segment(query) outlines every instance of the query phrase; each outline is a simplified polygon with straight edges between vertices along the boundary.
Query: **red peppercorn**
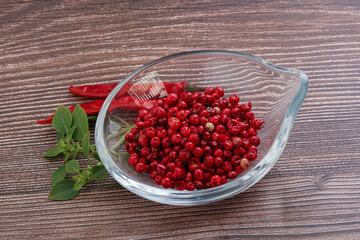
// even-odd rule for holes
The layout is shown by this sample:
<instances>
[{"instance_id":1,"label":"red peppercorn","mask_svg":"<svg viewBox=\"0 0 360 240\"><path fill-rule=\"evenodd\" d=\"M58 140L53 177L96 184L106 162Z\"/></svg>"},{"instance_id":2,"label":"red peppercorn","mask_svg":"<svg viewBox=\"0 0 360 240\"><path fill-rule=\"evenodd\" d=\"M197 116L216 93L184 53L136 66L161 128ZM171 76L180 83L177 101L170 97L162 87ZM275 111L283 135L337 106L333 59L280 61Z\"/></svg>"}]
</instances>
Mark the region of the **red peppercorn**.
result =
<instances>
[{"instance_id":1,"label":"red peppercorn","mask_svg":"<svg viewBox=\"0 0 360 240\"><path fill-rule=\"evenodd\" d=\"M195 114L192 114L189 118L189 122L194 125L198 125L200 123L200 119L199 115Z\"/></svg>"},{"instance_id":2,"label":"red peppercorn","mask_svg":"<svg viewBox=\"0 0 360 240\"><path fill-rule=\"evenodd\" d=\"M179 119L174 117L170 117L172 118L169 118L168 123L169 127L174 130L176 130L180 128L181 127L181 123Z\"/></svg>"},{"instance_id":3,"label":"red peppercorn","mask_svg":"<svg viewBox=\"0 0 360 240\"><path fill-rule=\"evenodd\" d=\"M193 144L198 145L200 143L200 139L199 135L195 133L191 133L188 138L189 141L195 143Z\"/></svg>"},{"instance_id":4,"label":"red peppercorn","mask_svg":"<svg viewBox=\"0 0 360 240\"><path fill-rule=\"evenodd\" d=\"M216 157L220 157L220 159L223 155L223 151L220 149L215 149L213 152L213 156Z\"/></svg>"},{"instance_id":5,"label":"red peppercorn","mask_svg":"<svg viewBox=\"0 0 360 240\"><path fill-rule=\"evenodd\" d=\"M195 148L195 144L192 142L186 142L185 145L185 150L190 151L194 150Z\"/></svg>"},{"instance_id":6,"label":"red peppercorn","mask_svg":"<svg viewBox=\"0 0 360 240\"><path fill-rule=\"evenodd\" d=\"M192 151L192 153L194 156L195 157L201 157L202 156L204 152L202 148L198 147L194 147L196 148Z\"/></svg>"},{"instance_id":7,"label":"red peppercorn","mask_svg":"<svg viewBox=\"0 0 360 240\"><path fill-rule=\"evenodd\" d=\"M174 161L177 157L177 155L178 155L176 151L171 151L168 156L168 157L170 161Z\"/></svg>"},{"instance_id":8,"label":"red peppercorn","mask_svg":"<svg viewBox=\"0 0 360 240\"><path fill-rule=\"evenodd\" d=\"M242 146L245 150L249 148L250 147L250 143L248 139L247 138L243 138L242 141L243 142Z\"/></svg>"},{"instance_id":9,"label":"red peppercorn","mask_svg":"<svg viewBox=\"0 0 360 240\"><path fill-rule=\"evenodd\" d=\"M160 138L156 136L152 138L151 137L150 144L152 147L156 147L160 146L161 142ZM165 139L164 137L163 139Z\"/></svg>"},{"instance_id":10,"label":"red peppercorn","mask_svg":"<svg viewBox=\"0 0 360 240\"><path fill-rule=\"evenodd\" d=\"M145 164L140 162L136 164L135 169L137 172L142 173L145 171Z\"/></svg>"},{"instance_id":11,"label":"red peppercorn","mask_svg":"<svg viewBox=\"0 0 360 240\"><path fill-rule=\"evenodd\" d=\"M247 156L248 160L252 161L256 159L257 157L257 153L253 151L249 151L247 154Z\"/></svg>"},{"instance_id":12,"label":"red peppercorn","mask_svg":"<svg viewBox=\"0 0 360 240\"><path fill-rule=\"evenodd\" d=\"M225 125L220 124L215 127L215 132L217 132L219 134L224 134L226 131L225 127L223 126Z\"/></svg>"},{"instance_id":13,"label":"red peppercorn","mask_svg":"<svg viewBox=\"0 0 360 240\"><path fill-rule=\"evenodd\" d=\"M233 146L235 148L241 147L242 143L242 139L238 137L234 137L232 140Z\"/></svg>"},{"instance_id":14,"label":"red peppercorn","mask_svg":"<svg viewBox=\"0 0 360 240\"><path fill-rule=\"evenodd\" d=\"M250 136L256 136L257 135L257 131L253 128L251 127L247 130Z\"/></svg>"},{"instance_id":15,"label":"red peppercorn","mask_svg":"<svg viewBox=\"0 0 360 240\"><path fill-rule=\"evenodd\" d=\"M139 160L139 155L136 153L132 153L129 158L128 161L128 162L130 165L135 166Z\"/></svg>"},{"instance_id":16,"label":"red peppercorn","mask_svg":"<svg viewBox=\"0 0 360 240\"><path fill-rule=\"evenodd\" d=\"M246 119L250 120L254 119L254 113L250 111L248 111L248 113L247 111L245 115Z\"/></svg>"},{"instance_id":17,"label":"red peppercorn","mask_svg":"<svg viewBox=\"0 0 360 240\"><path fill-rule=\"evenodd\" d=\"M135 149L133 145L130 143L126 143L126 150L129 154L134 153Z\"/></svg>"},{"instance_id":18,"label":"red peppercorn","mask_svg":"<svg viewBox=\"0 0 360 240\"><path fill-rule=\"evenodd\" d=\"M176 190L182 191L186 189L186 183L182 180L177 180L176 182L175 180L175 185L174 185Z\"/></svg>"},{"instance_id":19,"label":"red peppercorn","mask_svg":"<svg viewBox=\"0 0 360 240\"><path fill-rule=\"evenodd\" d=\"M140 134L139 137L138 141L140 145L144 146L144 147L149 145L149 140L146 136L145 134Z\"/></svg>"},{"instance_id":20,"label":"red peppercorn","mask_svg":"<svg viewBox=\"0 0 360 240\"><path fill-rule=\"evenodd\" d=\"M248 159L246 158L242 158L240 164L241 168L246 169L250 166L250 163Z\"/></svg>"},{"instance_id":21,"label":"red peppercorn","mask_svg":"<svg viewBox=\"0 0 360 240\"><path fill-rule=\"evenodd\" d=\"M235 125L236 126L231 126L230 129L230 133L234 136L238 136L240 134L241 130L239 126Z\"/></svg>"},{"instance_id":22,"label":"red peppercorn","mask_svg":"<svg viewBox=\"0 0 360 240\"><path fill-rule=\"evenodd\" d=\"M244 169L240 167L242 166L236 166L235 169L235 170L239 175L243 170Z\"/></svg>"},{"instance_id":23,"label":"red peppercorn","mask_svg":"<svg viewBox=\"0 0 360 240\"><path fill-rule=\"evenodd\" d=\"M223 157L224 160L229 160L233 154L232 151L226 149L222 152L224 152Z\"/></svg>"},{"instance_id":24,"label":"red peppercorn","mask_svg":"<svg viewBox=\"0 0 360 240\"><path fill-rule=\"evenodd\" d=\"M174 144L180 144L182 137L179 133L176 133L171 136L171 140L172 144L176 145Z\"/></svg>"},{"instance_id":25,"label":"red peppercorn","mask_svg":"<svg viewBox=\"0 0 360 240\"><path fill-rule=\"evenodd\" d=\"M225 96L224 95L224 89L221 87L217 87L214 89L214 93L218 93L220 96L221 97Z\"/></svg>"},{"instance_id":26,"label":"red peppercorn","mask_svg":"<svg viewBox=\"0 0 360 240\"><path fill-rule=\"evenodd\" d=\"M232 167L231 162L227 161L226 160L223 164L223 170L227 172L232 170Z\"/></svg>"},{"instance_id":27,"label":"red peppercorn","mask_svg":"<svg viewBox=\"0 0 360 240\"><path fill-rule=\"evenodd\" d=\"M188 108L188 104L184 101L180 101L179 103L178 101L177 107L179 110L183 110Z\"/></svg>"},{"instance_id":28,"label":"red peppercorn","mask_svg":"<svg viewBox=\"0 0 360 240\"><path fill-rule=\"evenodd\" d=\"M170 105L168 106L173 106L177 104L179 100L179 98L177 94L173 93L169 93L167 97L166 98L166 104Z\"/></svg>"},{"instance_id":29,"label":"red peppercorn","mask_svg":"<svg viewBox=\"0 0 360 240\"><path fill-rule=\"evenodd\" d=\"M205 127L206 131L211 132L213 132L215 127L214 128L214 124L210 122L207 122L204 127Z\"/></svg>"},{"instance_id":30,"label":"red peppercorn","mask_svg":"<svg viewBox=\"0 0 360 240\"><path fill-rule=\"evenodd\" d=\"M155 179L155 178L158 174L156 170L154 170L150 172L150 178Z\"/></svg>"},{"instance_id":31,"label":"red peppercorn","mask_svg":"<svg viewBox=\"0 0 360 240\"><path fill-rule=\"evenodd\" d=\"M200 134L204 133L205 129L204 126L200 125L197 127L197 133Z\"/></svg>"},{"instance_id":32,"label":"red peppercorn","mask_svg":"<svg viewBox=\"0 0 360 240\"><path fill-rule=\"evenodd\" d=\"M202 180L203 178L203 170L199 168L198 168L196 169L195 169L193 174L194 178L198 180Z\"/></svg>"},{"instance_id":33,"label":"red peppercorn","mask_svg":"<svg viewBox=\"0 0 360 240\"><path fill-rule=\"evenodd\" d=\"M143 109L141 110L140 110L138 114L139 118L143 120L146 114L147 115L149 113L148 110Z\"/></svg>"},{"instance_id":34,"label":"red peppercorn","mask_svg":"<svg viewBox=\"0 0 360 240\"><path fill-rule=\"evenodd\" d=\"M196 158L191 158L188 164L188 167L190 171L192 171L198 168L200 164L199 160Z\"/></svg>"},{"instance_id":35,"label":"red peppercorn","mask_svg":"<svg viewBox=\"0 0 360 240\"><path fill-rule=\"evenodd\" d=\"M184 128L183 126L180 130L180 132L184 137L188 137L189 136L191 132L189 127L184 126Z\"/></svg>"},{"instance_id":36,"label":"red peppercorn","mask_svg":"<svg viewBox=\"0 0 360 240\"><path fill-rule=\"evenodd\" d=\"M262 128L263 128L263 124L266 123L262 120L260 119L254 119L251 121L251 125L254 129L258 130Z\"/></svg>"},{"instance_id":37,"label":"red peppercorn","mask_svg":"<svg viewBox=\"0 0 360 240\"><path fill-rule=\"evenodd\" d=\"M209 87L205 89L204 92L205 94L209 95L210 93L210 95L214 93L214 89L211 87Z\"/></svg>"},{"instance_id":38,"label":"red peppercorn","mask_svg":"<svg viewBox=\"0 0 360 240\"><path fill-rule=\"evenodd\" d=\"M161 129L157 131L157 135L159 138L163 138L167 135L167 131L165 129Z\"/></svg>"},{"instance_id":39,"label":"red peppercorn","mask_svg":"<svg viewBox=\"0 0 360 240\"><path fill-rule=\"evenodd\" d=\"M162 177L159 175L155 176L155 177L154 181L158 184L160 185L162 180Z\"/></svg>"},{"instance_id":40,"label":"red peppercorn","mask_svg":"<svg viewBox=\"0 0 360 240\"><path fill-rule=\"evenodd\" d=\"M209 155L205 157L204 160L204 164L209 167L213 166L215 162L215 160L213 156Z\"/></svg>"},{"instance_id":41,"label":"red peppercorn","mask_svg":"<svg viewBox=\"0 0 360 240\"><path fill-rule=\"evenodd\" d=\"M166 165L167 170L171 172L173 172L176 166L174 162L168 162Z\"/></svg>"},{"instance_id":42,"label":"red peppercorn","mask_svg":"<svg viewBox=\"0 0 360 240\"><path fill-rule=\"evenodd\" d=\"M134 133L133 135L130 131L130 133L127 133L125 136L125 140L129 143L135 142L134 141Z\"/></svg>"},{"instance_id":43,"label":"red peppercorn","mask_svg":"<svg viewBox=\"0 0 360 240\"><path fill-rule=\"evenodd\" d=\"M238 104L239 100L240 100L239 96L235 95L232 95L229 99L229 101L231 105L235 105Z\"/></svg>"},{"instance_id":44,"label":"red peppercorn","mask_svg":"<svg viewBox=\"0 0 360 240\"><path fill-rule=\"evenodd\" d=\"M143 147L140 151L141 156L145 157L149 155L151 151L149 147Z\"/></svg>"},{"instance_id":45,"label":"red peppercorn","mask_svg":"<svg viewBox=\"0 0 360 240\"><path fill-rule=\"evenodd\" d=\"M226 140L223 145L225 149L230 150L234 149L233 148L233 144L232 141L228 140Z\"/></svg>"},{"instance_id":46,"label":"red peppercorn","mask_svg":"<svg viewBox=\"0 0 360 240\"><path fill-rule=\"evenodd\" d=\"M222 145L226 142L225 141L229 139L229 137L224 134L220 134L218 139L218 143Z\"/></svg>"},{"instance_id":47,"label":"red peppercorn","mask_svg":"<svg viewBox=\"0 0 360 240\"><path fill-rule=\"evenodd\" d=\"M219 146L219 144L215 141L211 140L208 142L208 146L209 146L213 149L217 149Z\"/></svg>"},{"instance_id":48,"label":"red peppercorn","mask_svg":"<svg viewBox=\"0 0 360 240\"><path fill-rule=\"evenodd\" d=\"M192 107L195 113L199 113L200 111L205 109L205 106L200 103L195 103Z\"/></svg>"},{"instance_id":49,"label":"red peppercorn","mask_svg":"<svg viewBox=\"0 0 360 240\"><path fill-rule=\"evenodd\" d=\"M236 171L229 171L227 174L227 178L232 179L236 178L238 174Z\"/></svg>"},{"instance_id":50,"label":"red peppercorn","mask_svg":"<svg viewBox=\"0 0 360 240\"><path fill-rule=\"evenodd\" d=\"M179 153L179 159L182 161L187 161L191 158L191 154L190 152L185 150L181 150Z\"/></svg>"},{"instance_id":51,"label":"red peppercorn","mask_svg":"<svg viewBox=\"0 0 360 240\"><path fill-rule=\"evenodd\" d=\"M176 113L176 117L181 120L185 120L187 117L187 112L185 110L181 110Z\"/></svg>"},{"instance_id":52,"label":"red peppercorn","mask_svg":"<svg viewBox=\"0 0 360 240\"><path fill-rule=\"evenodd\" d=\"M221 179L219 175L213 175L210 180L210 182L213 187L218 186L220 185Z\"/></svg>"},{"instance_id":53,"label":"red peppercorn","mask_svg":"<svg viewBox=\"0 0 360 240\"><path fill-rule=\"evenodd\" d=\"M184 166L184 162L179 159L176 159L174 162L177 167L183 167Z\"/></svg>"},{"instance_id":54,"label":"red peppercorn","mask_svg":"<svg viewBox=\"0 0 360 240\"><path fill-rule=\"evenodd\" d=\"M214 159L214 163L215 167L221 167L224 161L221 157L215 157Z\"/></svg>"},{"instance_id":55,"label":"red peppercorn","mask_svg":"<svg viewBox=\"0 0 360 240\"><path fill-rule=\"evenodd\" d=\"M212 137L211 133L207 131L205 132L201 135L203 140L209 141Z\"/></svg>"},{"instance_id":56,"label":"red peppercorn","mask_svg":"<svg viewBox=\"0 0 360 240\"><path fill-rule=\"evenodd\" d=\"M161 185L165 188L170 188L172 186L172 182L170 178L166 177L161 180Z\"/></svg>"},{"instance_id":57,"label":"red peppercorn","mask_svg":"<svg viewBox=\"0 0 360 240\"><path fill-rule=\"evenodd\" d=\"M231 158L231 164L235 166L238 166L239 165L241 160L240 156L236 155L233 155Z\"/></svg>"},{"instance_id":58,"label":"red peppercorn","mask_svg":"<svg viewBox=\"0 0 360 240\"><path fill-rule=\"evenodd\" d=\"M187 181L191 181L193 177L191 172L187 172L185 175L184 180Z\"/></svg>"},{"instance_id":59,"label":"red peppercorn","mask_svg":"<svg viewBox=\"0 0 360 240\"><path fill-rule=\"evenodd\" d=\"M193 191L195 189L195 185L194 182L190 181L186 183L186 189L189 191Z\"/></svg>"},{"instance_id":60,"label":"red peppercorn","mask_svg":"<svg viewBox=\"0 0 360 240\"><path fill-rule=\"evenodd\" d=\"M214 126L218 126L216 125L220 124L220 116L218 115L214 116L213 116L209 118L209 122L211 122Z\"/></svg>"},{"instance_id":61,"label":"red peppercorn","mask_svg":"<svg viewBox=\"0 0 360 240\"><path fill-rule=\"evenodd\" d=\"M214 132L212 134L212 140L214 141L218 141L219 135L218 133Z\"/></svg>"},{"instance_id":62,"label":"red peppercorn","mask_svg":"<svg viewBox=\"0 0 360 240\"><path fill-rule=\"evenodd\" d=\"M163 138L162 137L161 143L164 148L170 147L171 145L171 141L169 137L167 136Z\"/></svg>"},{"instance_id":63,"label":"red peppercorn","mask_svg":"<svg viewBox=\"0 0 360 240\"><path fill-rule=\"evenodd\" d=\"M204 155L206 155L207 156L212 154L213 153L213 149L209 146L205 146L203 147Z\"/></svg>"},{"instance_id":64,"label":"red peppercorn","mask_svg":"<svg viewBox=\"0 0 360 240\"><path fill-rule=\"evenodd\" d=\"M220 168L219 166L216 170L216 174L218 175L222 175L226 173L225 172L223 168L222 169L222 164Z\"/></svg>"},{"instance_id":65,"label":"red peppercorn","mask_svg":"<svg viewBox=\"0 0 360 240\"><path fill-rule=\"evenodd\" d=\"M201 110L199 113L199 116L208 117L209 117L209 112L208 111L204 109L205 110Z\"/></svg>"},{"instance_id":66,"label":"red peppercorn","mask_svg":"<svg viewBox=\"0 0 360 240\"><path fill-rule=\"evenodd\" d=\"M160 176L165 177L167 172L167 171L166 167L162 164L157 164L157 169L156 169Z\"/></svg>"},{"instance_id":67,"label":"red peppercorn","mask_svg":"<svg viewBox=\"0 0 360 240\"><path fill-rule=\"evenodd\" d=\"M249 145L251 146L248 148L248 151L252 151L257 152L257 147L253 145Z\"/></svg>"},{"instance_id":68,"label":"red peppercorn","mask_svg":"<svg viewBox=\"0 0 360 240\"><path fill-rule=\"evenodd\" d=\"M260 143L260 138L256 136L251 136L249 139L250 144L255 145L253 146L258 146Z\"/></svg>"}]
</instances>

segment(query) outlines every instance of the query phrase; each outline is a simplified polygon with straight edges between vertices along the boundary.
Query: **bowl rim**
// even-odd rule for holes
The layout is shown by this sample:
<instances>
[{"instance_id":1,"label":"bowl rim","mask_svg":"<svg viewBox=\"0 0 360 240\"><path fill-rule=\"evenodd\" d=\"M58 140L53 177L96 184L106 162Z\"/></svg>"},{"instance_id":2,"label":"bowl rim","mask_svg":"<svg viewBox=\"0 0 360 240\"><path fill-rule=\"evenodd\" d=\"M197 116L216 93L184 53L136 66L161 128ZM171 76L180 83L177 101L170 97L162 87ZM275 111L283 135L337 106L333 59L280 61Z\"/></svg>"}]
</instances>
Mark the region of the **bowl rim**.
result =
<instances>
[{"instance_id":1,"label":"bowl rim","mask_svg":"<svg viewBox=\"0 0 360 240\"><path fill-rule=\"evenodd\" d=\"M95 128L95 142L100 159L107 170L117 182L130 191L144 198L160 203L172 205L195 205L204 204L221 200L235 195L246 190L255 184L266 175L275 164L279 158L284 149L297 114L306 96L309 84L307 75L303 72L299 70L281 67L271 63L266 60L256 56L236 51L216 50L201 50L197 51L182 52L163 57L150 62L137 69L119 82L106 99L97 117ZM148 68L160 63L174 58L202 54L220 54L231 55L245 58L259 63L266 67L277 71L281 71L298 75L300 80L300 85L298 90L289 106L279 130L269 150L259 162L251 169L243 175L225 184L213 188L196 191L179 191L172 189L162 189L144 184L124 174L113 161L106 147L104 139L104 123L107 110L112 100L121 87L131 79ZM240 182L249 182L242 187L238 185ZM266 167L261 168L266 163ZM161 196L158 192L162 192Z\"/></svg>"}]
</instances>

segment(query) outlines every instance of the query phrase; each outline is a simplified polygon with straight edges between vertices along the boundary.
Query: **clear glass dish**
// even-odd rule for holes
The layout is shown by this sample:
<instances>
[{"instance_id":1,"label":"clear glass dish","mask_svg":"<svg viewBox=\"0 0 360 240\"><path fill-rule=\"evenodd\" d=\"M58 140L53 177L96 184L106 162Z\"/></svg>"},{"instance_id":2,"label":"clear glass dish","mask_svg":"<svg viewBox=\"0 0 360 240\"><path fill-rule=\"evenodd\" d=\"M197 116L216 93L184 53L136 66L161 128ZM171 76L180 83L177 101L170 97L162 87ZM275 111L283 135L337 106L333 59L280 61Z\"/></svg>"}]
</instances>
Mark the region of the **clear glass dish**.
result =
<instances>
[{"instance_id":1,"label":"clear glass dish","mask_svg":"<svg viewBox=\"0 0 360 240\"><path fill-rule=\"evenodd\" d=\"M275 164L283 151L295 119L307 93L308 81L306 74L298 70L282 68L258 57L238 52L222 51L196 51L194 52L186 52L168 56L154 61L136 70L117 85L106 100L98 116L95 129L95 141L100 158L108 171L113 177L118 182L124 187L137 195L156 202L173 205L198 205L218 201L241 193L259 181ZM250 167L236 178L227 183L214 188L191 191L179 191L172 189L166 189L158 185L146 175L137 173L132 166L127 163L128 156L123 143L114 150L110 148L118 139L107 140L109 136L121 130L120 126L113 121L114 117L118 116L132 123L137 114L136 112L115 109L110 111L109 107L124 86L131 84L154 82L177 82L184 81L200 87L215 87L220 86L225 89L225 98L237 93L240 97L240 103L252 102L255 116L265 121L265 127L258 132L261 142L258 148L258 158L252 162ZM136 91L131 91L129 95L136 96ZM153 97L149 93L148 98Z\"/></svg>"}]
</instances>

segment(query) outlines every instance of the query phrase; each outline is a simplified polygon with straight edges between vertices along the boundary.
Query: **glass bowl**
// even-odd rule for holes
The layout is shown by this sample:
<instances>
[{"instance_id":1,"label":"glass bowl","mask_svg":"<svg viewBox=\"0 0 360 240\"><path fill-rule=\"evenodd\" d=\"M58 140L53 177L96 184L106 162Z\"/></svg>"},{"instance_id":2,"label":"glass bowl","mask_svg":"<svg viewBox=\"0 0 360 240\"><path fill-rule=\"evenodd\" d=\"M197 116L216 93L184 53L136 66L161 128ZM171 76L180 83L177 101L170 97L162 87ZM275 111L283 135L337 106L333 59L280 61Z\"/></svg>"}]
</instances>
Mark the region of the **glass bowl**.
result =
<instances>
[{"instance_id":1,"label":"glass bowl","mask_svg":"<svg viewBox=\"0 0 360 240\"><path fill-rule=\"evenodd\" d=\"M258 57L238 52L222 51L195 51L181 53L164 57L147 64L133 72L116 86L106 99L97 118L95 130L95 141L100 158L107 170L113 177L118 182L124 187L137 195L156 202L172 205L198 205L218 201L241 193L259 181L276 163L284 149L297 114L305 98L308 87L308 79L305 73L298 70L282 68ZM235 94L240 95L240 104L251 101L253 105L253 110L255 117L265 120L265 127L257 132L262 142L258 148L258 158L252 162L250 167L236 178L225 184L213 188L190 191L180 191L173 189L166 189L156 184L148 175L138 173L127 162L129 156L125 149L125 143L115 146L120 137L115 137L122 128L117 122L118 117L132 123L138 113L130 110L123 110L112 107L116 99L125 92L129 95L144 100L151 98L156 94L163 96L168 95L164 88L162 82L172 82L185 81L192 85L200 87L214 87L221 86L225 91L225 98ZM139 83L154 83L159 87L155 89L146 89L148 94L139 96L140 89L133 89L128 86L135 86Z\"/></svg>"}]
</instances>

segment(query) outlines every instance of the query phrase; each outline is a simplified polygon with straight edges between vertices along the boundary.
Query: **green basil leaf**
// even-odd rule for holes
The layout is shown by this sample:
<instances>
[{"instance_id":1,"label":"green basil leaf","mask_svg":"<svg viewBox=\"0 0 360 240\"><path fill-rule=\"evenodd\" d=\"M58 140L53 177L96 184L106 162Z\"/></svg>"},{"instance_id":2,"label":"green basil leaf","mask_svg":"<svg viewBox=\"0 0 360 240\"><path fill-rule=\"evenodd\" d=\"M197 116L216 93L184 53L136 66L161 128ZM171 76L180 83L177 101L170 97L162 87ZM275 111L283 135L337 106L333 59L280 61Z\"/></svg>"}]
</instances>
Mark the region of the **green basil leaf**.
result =
<instances>
[{"instance_id":1,"label":"green basil leaf","mask_svg":"<svg viewBox=\"0 0 360 240\"><path fill-rule=\"evenodd\" d=\"M84 185L83 181L80 181L76 182L73 189L74 189L74 191L80 190Z\"/></svg>"},{"instance_id":2,"label":"green basil leaf","mask_svg":"<svg viewBox=\"0 0 360 240\"><path fill-rule=\"evenodd\" d=\"M64 162L67 162L72 154L68 152L67 151L64 158Z\"/></svg>"},{"instance_id":3,"label":"green basil leaf","mask_svg":"<svg viewBox=\"0 0 360 240\"><path fill-rule=\"evenodd\" d=\"M76 127L74 134L75 135L73 135L76 140L81 141L86 133L89 131L88 118L86 113L84 109L78 104L74 109L73 114L72 112L73 120L72 125Z\"/></svg>"},{"instance_id":4,"label":"green basil leaf","mask_svg":"<svg viewBox=\"0 0 360 240\"><path fill-rule=\"evenodd\" d=\"M85 156L89 159L89 155L90 143L90 134L88 131L84 136L82 140L82 150Z\"/></svg>"},{"instance_id":5,"label":"green basil leaf","mask_svg":"<svg viewBox=\"0 0 360 240\"><path fill-rule=\"evenodd\" d=\"M100 161L101 161L97 151L93 151L92 153L92 157L93 156L95 160Z\"/></svg>"},{"instance_id":6,"label":"green basil leaf","mask_svg":"<svg viewBox=\"0 0 360 240\"><path fill-rule=\"evenodd\" d=\"M65 168L65 166L61 166L63 167L60 167L56 170L54 172L51 177L51 181L52 185L54 185L65 178L67 174L67 172Z\"/></svg>"},{"instance_id":7,"label":"green basil leaf","mask_svg":"<svg viewBox=\"0 0 360 240\"><path fill-rule=\"evenodd\" d=\"M104 166L102 165L98 165L94 166L91 170L91 174L92 173L91 179L99 180L103 179L106 173L106 170Z\"/></svg>"},{"instance_id":8,"label":"green basil leaf","mask_svg":"<svg viewBox=\"0 0 360 240\"><path fill-rule=\"evenodd\" d=\"M50 200L68 200L78 195L79 191L79 190L74 191L74 189L75 181L74 181L70 179L63 179L55 184L52 188L49 194L47 199Z\"/></svg>"},{"instance_id":9,"label":"green basil leaf","mask_svg":"<svg viewBox=\"0 0 360 240\"><path fill-rule=\"evenodd\" d=\"M66 138L65 141L69 143L72 139L73 137L74 131L76 130L76 126L71 127L69 130L68 130L66 134Z\"/></svg>"},{"instance_id":10,"label":"green basil leaf","mask_svg":"<svg viewBox=\"0 0 360 240\"><path fill-rule=\"evenodd\" d=\"M67 162L65 166L67 172L70 173L74 174L79 172L79 162L76 160L72 160L68 162Z\"/></svg>"},{"instance_id":11,"label":"green basil leaf","mask_svg":"<svg viewBox=\"0 0 360 240\"><path fill-rule=\"evenodd\" d=\"M63 152L60 146L56 146L58 147L49 150L42 156L45 157L54 157L60 154L60 153L64 153Z\"/></svg>"},{"instance_id":12,"label":"green basil leaf","mask_svg":"<svg viewBox=\"0 0 360 240\"><path fill-rule=\"evenodd\" d=\"M63 133L68 133L66 132L70 129L72 122L72 118L71 113L69 109L63 106L59 106L54 115L52 121L52 125L54 129L58 132Z\"/></svg>"},{"instance_id":13,"label":"green basil leaf","mask_svg":"<svg viewBox=\"0 0 360 240\"><path fill-rule=\"evenodd\" d=\"M65 141L65 137L63 133L57 132L56 136L57 142L64 141Z\"/></svg>"}]
</instances>

